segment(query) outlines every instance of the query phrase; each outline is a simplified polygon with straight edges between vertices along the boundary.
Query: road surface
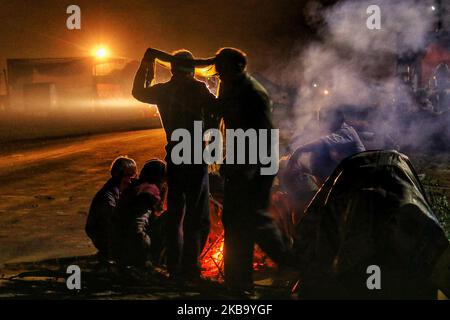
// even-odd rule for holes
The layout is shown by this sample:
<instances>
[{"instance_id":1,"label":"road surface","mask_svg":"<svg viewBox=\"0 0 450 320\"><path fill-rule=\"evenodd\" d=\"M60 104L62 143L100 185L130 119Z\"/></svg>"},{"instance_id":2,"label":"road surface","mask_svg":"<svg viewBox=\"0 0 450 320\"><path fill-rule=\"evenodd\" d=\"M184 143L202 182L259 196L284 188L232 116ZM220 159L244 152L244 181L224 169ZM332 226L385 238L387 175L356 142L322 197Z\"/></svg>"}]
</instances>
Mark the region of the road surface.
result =
<instances>
[{"instance_id":1,"label":"road surface","mask_svg":"<svg viewBox=\"0 0 450 320\"><path fill-rule=\"evenodd\" d=\"M91 199L95 193L109 177L109 167L113 159L121 155L127 155L135 159L140 167L147 159L164 157L165 134L162 129L147 130L117 133L69 139L19 151L4 151L0 156L0 235L0 264L93 254L97 252L84 233L84 227ZM16 150L21 150L19 145Z\"/></svg>"},{"instance_id":2,"label":"road surface","mask_svg":"<svg viewBox=\"0 0 450 320\"><path fill-rule=\"evenodd\" d=\"M140 167L147 159L164 157L165 134L162 129L153 129L56 140L44 142L40 141L34 145L29 143L0 148L0 235L0 298L50 298L124 299L137 298L141 299L218 298L229 298L222 288L214 285L181 292L178 287L169 284L166 279L152 278L144 286L141 282L133 286L113 283L118 279L123 279L123 275L117 275L108 271L106 277L104 272L96 269L95 249L85 234L84 228L91 199L109 177L109 165L119 155L127 155L135 159ZM258 271L254 273L258 289L264 298L289 298L291 285L295 275L285 274L276 275L270 269L267 273ZM445 184L450 182L449 155L425 157L418 163L419 171L439 180ZM78 265L83 269L84 288L78 293L69 292L65 286L66 268L72 264Z\"/></svg>"},{"instance_id":3,"label":"road surface","mask_svg":"<svg viewBox=\"0 0 450 320\"><path fill-rule=\"evenodd\" d=\"M109 177L109 166L116 157L126 155L136 159L139 169L146 160L153 158L163 158L165 154L164 147L166 139L163 129L135 131L65 139L49 142L40 143L30 147L29 143L0 151L0 248L0 298L35 298L62 299L68 298L83 299L132 299L229 298L223 287L215 283L194 289L181 289L166 280L155 277L133 284L128 283L128 275L117 275L114 270L101 271L97 269L94 255L96 251L84 232L84 228L91 200L97 191ZM274 281L269 275L258 272L258 279L265 297L279 297L289 295L289 286L284 285L285 279L279 281L284 284L279 289L273 288ZM80 266L83 273L83 289L79 292L72 292L65 287L66 267L73 264Z\"/></svg>"}]
</instances>

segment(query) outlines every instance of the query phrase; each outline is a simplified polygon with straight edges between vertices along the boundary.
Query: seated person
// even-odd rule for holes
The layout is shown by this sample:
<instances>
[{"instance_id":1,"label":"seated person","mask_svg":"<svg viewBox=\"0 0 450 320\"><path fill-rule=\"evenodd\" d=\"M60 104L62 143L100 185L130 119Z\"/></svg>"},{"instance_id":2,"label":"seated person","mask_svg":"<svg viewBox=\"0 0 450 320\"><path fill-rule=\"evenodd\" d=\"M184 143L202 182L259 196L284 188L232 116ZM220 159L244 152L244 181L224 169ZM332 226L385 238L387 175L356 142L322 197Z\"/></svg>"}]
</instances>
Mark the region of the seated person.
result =
<instances>
[{"instance_id":1,"label":"seated person","mask_svg":"<svg viewBox=\"0 0 450 320\"><path fill-rule=\"evenodd\" d=\"M293 228L301 219L304 211L320 187L320 186L317 180L311 173L308 167L298 162L294 167L293 165L289 166L289 162L288 157L284 157L280 160L280 164L277 179L279 186L278 191L271 200L280 206L280 202L285 204L280 207L286 207L289 212L289 234L293 235Z\"/></svg>"},{"instance_id":2,"label":"seated person","mask_svg":"<svg viewBox=\"0 0 450 320\"><path fill-rule=\"evenodd\" d=\"M159 219L156 213L162 211L163 193L164 195L166 176L166 166L163 161L154 159L147 162L144 166L138 179L123 193L115 213L113 250L114 256L120 265L127 266L144 267L151 265L152 253L151 226L157 224L155 220Z\"/></svg>"},{"instance_id":3,"label":"seated person","mask_svg":"<svg viewBox=\"0 0 450 320\"><path fill-rule=\"evenodd\" d=\"M87 222L85 228L86 233L98 250L99 257L107 259L110 255L111 227L113 213L118 203L122 191L130 185L132 180L137 176L137 167L135 161L127 157L119 157L113 161L111 168L111 177L101 189L97 193L93 199L90 207Z\"/></svg>"},{"instance_id":4,"label":"seated person","mask_svg":"<svg viewBox=\"0 0 450 320\"><path fill-rule=\"evenodd\" d=\"M303 163L304 170L308 171L318 180L319 184L323 183L342 160L357 153L365 151L365 148L358 134L354 128L346 123L342 108L336 108L325 113L321 122L324 124L326 129L329 134L313 142L300 147L294 152L290 158L288 165L288 171L295 171L299 166L299 160L302 155L306 153L311 153L309 168L305 168Z\"/></svg>"}]
</instances>

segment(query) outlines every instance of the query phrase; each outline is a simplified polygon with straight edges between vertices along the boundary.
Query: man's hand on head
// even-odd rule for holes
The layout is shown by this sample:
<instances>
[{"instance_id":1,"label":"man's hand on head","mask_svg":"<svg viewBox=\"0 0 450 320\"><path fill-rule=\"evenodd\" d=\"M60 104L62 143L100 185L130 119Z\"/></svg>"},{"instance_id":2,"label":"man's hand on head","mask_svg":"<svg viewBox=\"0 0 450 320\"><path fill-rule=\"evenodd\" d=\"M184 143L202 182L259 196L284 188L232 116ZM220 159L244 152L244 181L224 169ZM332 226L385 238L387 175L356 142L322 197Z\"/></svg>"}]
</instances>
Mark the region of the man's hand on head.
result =
<instances>
[{"instance_id":1,"label":"man's hand on head","mask_svg":"<svg viewBox=\"0 0 450 320\"><path fill-rule=\"evenodd\" d=\"M143 60L145 62L152 62L156 57L156 50L152 49L154 48L151 48L147 49L144 55Z\"/></svg>"}]
</instances>

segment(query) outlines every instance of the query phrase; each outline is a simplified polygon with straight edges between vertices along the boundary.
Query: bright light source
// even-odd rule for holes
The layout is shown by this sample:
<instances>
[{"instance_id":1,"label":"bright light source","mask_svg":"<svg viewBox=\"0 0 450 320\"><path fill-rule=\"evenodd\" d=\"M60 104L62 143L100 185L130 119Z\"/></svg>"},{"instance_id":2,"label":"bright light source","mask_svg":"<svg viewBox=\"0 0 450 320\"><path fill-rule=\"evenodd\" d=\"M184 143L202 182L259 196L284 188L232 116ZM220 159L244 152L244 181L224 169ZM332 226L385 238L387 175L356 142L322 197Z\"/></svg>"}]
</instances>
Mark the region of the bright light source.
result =
<instances>
[{"instance_id":1,"label":"bright light source","mask_svg":"<svg viewBox=\"0 0 450 320\"><path fill-rule=\"evenodd\" d=\"M436 7L435 6L431 6L431 10L434 11L436 10Z\"/></svg>"},{"instance_id":2,"label":"bright light source","mask_svg":"<svg viewBox=\"0 0 450 320\"><path fill-rule=\"evenodd\" d=\"M324 95L329 95L329 91L328 90L324 90L323 94L324 92Z\"/></svg>"},{"instance_id":3,"label":"bright light source","mask_svg":"<svg viewBox=\"0 0 450 320\"><path fill-rule=\"evenodd\" d=\"M314 83L313 86L315 88L319 87L318 86L317 83Z\"/></svg>"},{"instance_id":4,"label":"bright light source","mask_svg":"<svg viewBox=\"0 0 450 320\"><path fill-rule=\"evenodd\" d=\"M107 57L108 53L108 50L104 47L99 47L95 49L94 52L95 57L99 59L103 59L103 58Z\"/></svg>"},{"instance_id":5,"label":"bright light source","mask_svg":"<svg viewBox=\"0 0 450 320\"><path fill-rule=\"evenodd\" d=\"M99 48L96 52L96 57L101 58L102 58L106 57L107 53L107 50L104 48Z\"/></svg>"}]
</instances>

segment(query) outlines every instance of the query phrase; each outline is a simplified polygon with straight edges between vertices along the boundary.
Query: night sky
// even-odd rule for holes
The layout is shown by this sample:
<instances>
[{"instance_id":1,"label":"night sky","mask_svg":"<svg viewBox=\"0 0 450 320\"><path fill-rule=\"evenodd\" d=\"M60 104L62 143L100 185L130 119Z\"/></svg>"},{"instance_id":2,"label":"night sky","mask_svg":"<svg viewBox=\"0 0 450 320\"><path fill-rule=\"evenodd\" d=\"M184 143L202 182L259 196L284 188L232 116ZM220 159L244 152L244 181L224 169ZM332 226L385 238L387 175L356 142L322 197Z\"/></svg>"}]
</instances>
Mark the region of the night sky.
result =
<instances>
[{"instance_id":1,"label":"night sky","mask_svg":"<svg viewBox=\"0 0 450 320\"><path fill-rule=\"evenodd\" d=\"M289 54L293 47L301 46L314 36L313 29L305 21L305 6L307 1L295 0L274 1L270 0L229 0L221 2L216 0L188 1L119 0L115 1L104 1L82 0L73 1L49 0L0 0L0 63L3 68L5 58L31 58L79 56L88 55L97 44L108 46L113 55L138 60L148 46L170 51L181 48L190 49L197 56L210 56L219 48L225 46L239 47L248 53L251 62L254 66L262 65L277 56ZM66 9L71 3L81 6L82 20L82 30L69 31L66 27ZM321 1L327 3L334 1Z\"/></svg>"}]
</instances>

